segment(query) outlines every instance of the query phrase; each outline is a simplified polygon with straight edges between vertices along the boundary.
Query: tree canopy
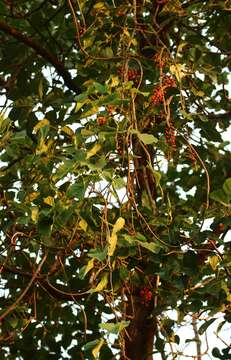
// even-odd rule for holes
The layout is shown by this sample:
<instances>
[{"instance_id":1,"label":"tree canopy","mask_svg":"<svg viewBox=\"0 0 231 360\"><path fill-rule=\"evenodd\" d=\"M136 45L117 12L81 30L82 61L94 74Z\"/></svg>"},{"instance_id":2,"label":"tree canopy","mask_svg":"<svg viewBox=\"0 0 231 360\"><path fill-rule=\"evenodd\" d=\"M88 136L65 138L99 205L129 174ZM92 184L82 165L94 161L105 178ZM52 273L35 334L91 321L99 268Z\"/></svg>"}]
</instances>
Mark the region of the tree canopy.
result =
<instances>
[{"instance_id":1,"label":"tree canopy","mask_svg":"<svg viewBox=\"0 0 231 360\"><path fill-rule=\"evenodd\" d=\"M231 207L231 158L227 142L223 137L230 125L231 111L229 73L231 66L231 1L171 0L2 0L0 4L0 79L1 101L0 132L0 222L1 226L0 249L1 288L0 295L0 359L102 359L147 360L156 359L178 359L182 354L182 340L176 332L187 321L194 329L194 337L186 341L195 342L196 354L194 358L202 359L203 353L211 352L214 358L231 359L230 345L222 339L222 327L231 322L231 264L229 232ZM221 348L209 343L208 350L201 342L201 338L218 316L221 320L216 333Z\"/></svg>"}]
</instances>

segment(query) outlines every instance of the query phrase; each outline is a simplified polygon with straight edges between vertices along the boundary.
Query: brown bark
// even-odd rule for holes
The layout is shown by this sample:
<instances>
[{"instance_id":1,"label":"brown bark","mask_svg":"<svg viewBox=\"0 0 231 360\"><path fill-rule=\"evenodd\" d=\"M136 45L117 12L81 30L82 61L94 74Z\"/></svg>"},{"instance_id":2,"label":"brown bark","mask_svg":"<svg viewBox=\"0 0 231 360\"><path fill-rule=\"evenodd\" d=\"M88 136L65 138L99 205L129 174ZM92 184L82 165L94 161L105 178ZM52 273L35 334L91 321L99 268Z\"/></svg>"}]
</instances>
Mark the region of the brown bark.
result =
<instances>
[{"instance_id":1,"label":"brown bark","mask_svg":"<svg viewBox=\"0 0 231 360\"><path fill-rule=\"evenodd\" d=\"M152 315L153 303L148 304L143 302L140 296L132 296L128 304L127 309L127 315L130 320L130 325L126 329L124 333L125 348L124 355L121 356L121 360L153 360L153 350L154 338L156 331L156 323L155 319Z\"/></svg>"}]
</instances>

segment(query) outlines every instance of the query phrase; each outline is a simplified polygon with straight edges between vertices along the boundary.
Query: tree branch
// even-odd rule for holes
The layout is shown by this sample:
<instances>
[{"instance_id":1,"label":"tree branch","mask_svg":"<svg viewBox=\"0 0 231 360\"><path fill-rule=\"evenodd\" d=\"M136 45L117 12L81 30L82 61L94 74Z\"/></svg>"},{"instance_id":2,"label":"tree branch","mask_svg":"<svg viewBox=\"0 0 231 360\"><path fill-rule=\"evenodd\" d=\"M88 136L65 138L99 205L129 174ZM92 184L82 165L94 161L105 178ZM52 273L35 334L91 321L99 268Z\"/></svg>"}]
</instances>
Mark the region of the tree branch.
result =
<instances>
[{"instance_id":1,"label":"tree branch","mask_svg":"<svg viewBox=\"0 0 231 360\"><path fill-rule=\"evenodd\" d=\"M47 256L47 253L43 258L38 266L38 267L34 274L32 274L31 279L26 287L20 295L13 304L6 309L0 317L0 321L2 321L8 314L12 312L19 303L24 297L32 285L39 273L43 265L46 260Z\"/></svg>"},{"instance_id":2,"label":"tree branch","mask_svg":"<svg viewBox=\"0 0 231 360\"><path fill-rule=\"evenodd\" d=\"M58 300L74 301L79 300L88 295L89 294L85 291L81 293L79 292L69 292L63 291L57 288L52 284L49 281L46 275L42 275L37 272L36 273L36 277L35 275L28 272L24 272L24 271L18 268L14 268L7 266L9 265L0 264L0 267L1 271L14 274L19 275L23 277L33 279L33 282L39 284L42 289L46 291L49 295ZM28 283L31 284L31 281Z\"/></svg>"},{"instance_id":3,"label":"tree branch","mask_svg":"<svg viewBox=\"0 0 231 360\"><path fill-rule=\"evenodd\" d=\"M63 79L66 86L77 94L81 93L81 90L72 78L71 75L68 70L64 67L63 63L58 60L54 55L49 52L33 39L30 37L25 35L20 32L15 28L8 25L3 21L0 20L0 31L2 31L7 34L11 36L20 42L24 44L35 51L35 52L52 65L53 65L56 70L56 71Z\"/></svg>"},{"instance_id":4,"label":"tree branch","mask_svg":"<svg viewBox=\"0 0 231 360\"><path fill-rule=\"evenodd\" d=\"M224 113L218 114L211 113L211 114L206 115L206 117L210 120L217 122L224 120L230 120L231 118L231 110L229 111Z\"/></svg>"}]
</instances>

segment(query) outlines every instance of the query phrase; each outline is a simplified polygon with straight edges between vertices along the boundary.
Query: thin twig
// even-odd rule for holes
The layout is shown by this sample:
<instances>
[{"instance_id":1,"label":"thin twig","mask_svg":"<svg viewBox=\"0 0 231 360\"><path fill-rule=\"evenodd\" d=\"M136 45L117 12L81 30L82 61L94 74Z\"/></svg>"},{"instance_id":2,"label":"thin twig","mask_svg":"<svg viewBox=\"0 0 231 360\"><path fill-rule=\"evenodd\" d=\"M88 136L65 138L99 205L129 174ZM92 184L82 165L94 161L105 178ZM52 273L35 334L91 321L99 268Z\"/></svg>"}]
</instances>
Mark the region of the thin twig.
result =
<instances>
[{"instance_id":1,"label":"thin twig","mask_svg":"<svg viewBox=\"0 0 231 360\"><path fill-rule=\"evenodd\" d=\"M28 284L24 290L21 294L12 305L8 307L8 308L0 317L0 321L2 321L7 315L13 311L18 304L24 297L34 282L37 276L41 270L42 267L47 258L47 255L49 254L45 254L40 263L36 271L33 275L31 279Z\"/></svg>"}]
</instances>

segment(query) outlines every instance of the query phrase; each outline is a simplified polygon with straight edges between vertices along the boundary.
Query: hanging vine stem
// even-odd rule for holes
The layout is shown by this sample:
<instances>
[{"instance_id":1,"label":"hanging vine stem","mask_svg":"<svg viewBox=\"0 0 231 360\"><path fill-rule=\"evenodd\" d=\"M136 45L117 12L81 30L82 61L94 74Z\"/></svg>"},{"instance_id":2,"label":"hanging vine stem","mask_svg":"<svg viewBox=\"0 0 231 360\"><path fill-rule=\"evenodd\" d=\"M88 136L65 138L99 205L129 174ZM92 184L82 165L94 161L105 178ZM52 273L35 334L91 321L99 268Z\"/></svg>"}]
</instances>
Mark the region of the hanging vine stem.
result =
<instances>
[{"instance_id":1,"label":"hanging vine stem","mask_svg":"<svg viewBox=\"0 0 231 360\"><path fill-rule=\"evenodd\" d=\"M222 339L215 330L214 333L214 334L227 348L231 349L231 344L229 344Z\"/></svg>"},{"instance_id":2,"label":"hanging vine stem","mask_svg":"<svg viewBox=\"0 0 231 360\"><path fill-rule=\"evenodd\" d=\"M78 45L80 49L86 57L96 60L106 60L104 61L119 59L117 60L121 59L120 60L124 58L123 56L104 57L99 57L90 55L82 46L80 39L80 27L75 13L75 9L74 8L71 0L66 0L68 1L68 5L70 9L72 16L74 25L76 32L76 37Z\"/></svg>"},{"instance_id":3,"label":"hanging vine stem","mask_svg":"<svg viewBox=\"0 0 231 360\"><path fill-rule=\"evenodd\" d=\"M190 142L188 141L187 136L184 135L179 133L184 139L186 143L191 150L196 156L201 164L201 165L205 172L207 181L207 185L206 202L206 211L209 207L209 203L210 187L210 178L209 173L205 165L204 161L203 161L198 153Z\"/></svg>"},{"instance_id":4,"label":"hanging vine stem","mask_svg":"<svg viewBox=\"0 0 231 360\"><path fill-rule=\"evenodd\" d=\"M79 0L76 0L76 2L78 6L80 13L83 23L84 29L86 29L86 23L84 15L82 11L81 6Z\"/></svg>"},{"instance_id":5,"label":"hanging vine stem","mask_svg":"<svg viewBox=\"0 0 231 360\"><path fill-rule=\"evenodd\" d=\"M48 254L45 254L40 263L37 269L33 275L31 279L28 284L24 290L21 294L12 305L8 307L8 308L0 317L0 321L1 321L10 313L15 309L18 304L24 297L36 279L36 278L40 272L42 267L45 262L47 258Z\"/></svg>"},{"instance_id":6,"label":"hanging vine stem","mask_svg":"<svg viewBox=\"0 0 231 360\"><path fill-rule=\"evenodd\" d=\"M195 337L194 338L196 343L197 359L200 360L202 359L201 342L198 331L197 324L198 315L194 314L192 314L192 325Z\"/></svg>"}]
</instances>

